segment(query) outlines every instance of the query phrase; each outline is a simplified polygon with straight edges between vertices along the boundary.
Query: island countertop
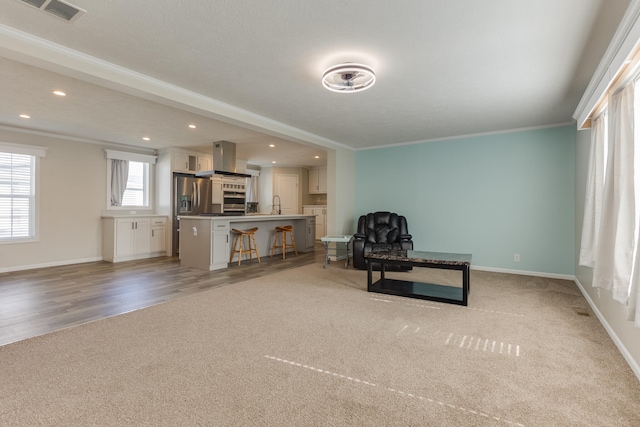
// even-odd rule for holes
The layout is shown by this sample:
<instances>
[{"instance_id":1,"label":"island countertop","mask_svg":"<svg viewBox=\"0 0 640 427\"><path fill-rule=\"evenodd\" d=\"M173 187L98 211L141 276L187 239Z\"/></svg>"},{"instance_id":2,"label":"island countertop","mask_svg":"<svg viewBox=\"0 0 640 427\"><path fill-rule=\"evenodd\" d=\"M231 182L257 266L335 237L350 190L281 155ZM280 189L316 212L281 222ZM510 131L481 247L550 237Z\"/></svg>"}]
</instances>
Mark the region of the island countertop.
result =
<instances>
[{"instance_id":1,"label":"island countertop","mask_svg":"<svg viewBox=\"0 0 640 427\"><path fill-rule=\"evenodd\" d=\"M208 215L197 216L179 215L178 218L181 219L210 220L222 220L232 222L242 222L265 221L269 221L283 219L298 219L310 217L314 217L316 215L304 214L284 214L276 215L268 214L249 214L247 215L220 215L222 216Z\"/></svg>"}]
</instances>

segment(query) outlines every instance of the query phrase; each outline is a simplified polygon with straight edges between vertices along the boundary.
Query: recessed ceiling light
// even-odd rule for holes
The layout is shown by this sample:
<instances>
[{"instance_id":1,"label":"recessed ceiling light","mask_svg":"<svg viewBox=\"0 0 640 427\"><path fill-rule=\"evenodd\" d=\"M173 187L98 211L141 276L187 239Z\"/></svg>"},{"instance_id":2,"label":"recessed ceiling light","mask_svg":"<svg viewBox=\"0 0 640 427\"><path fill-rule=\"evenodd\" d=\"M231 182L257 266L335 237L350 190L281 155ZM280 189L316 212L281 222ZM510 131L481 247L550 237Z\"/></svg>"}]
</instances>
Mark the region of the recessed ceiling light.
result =
<instances>
[{"instance_id":1,"label":"recessed ceiling light","mask_svg":"<svg viewBox=\"0 0 640 427\"><path fill-rule=\"evenodd\" d=\"M57 95L58 96L66 96L66 93L62 91L56 90L52 92L54 93L53 94Z\"/></svg>"},{"instance_id":2,"label":"recessed ceiling light","mask_svg":"<svg viewBox=\"0 0 640 427\"><path fill-rule=\"evenodd\" d=\"M142 139L146 141L150 141L150 138L148 137L143 137Z\"/></svg>"},{"instance_id":3,"label":"recessed ceiling light","mask_svg":"<svg viewBox=\"0 0 640 427\"><path fill-rule=\"evenodd\" d=\"M194 129L196 128L196 125L192 124L189 124L188 127Z\"/></svg>"},{"instance_id":4,"label":"recessed ceiling light","mask_svg":"<svg viewBox=\"0 0 640 427\"><path fill-rule=\"evenodd\" d=\"M29 115L25 114L20 114L19 117L27 119L32 118Z\"/></svg>"},{"instance_id":5,"label":"recessed ceiling light","mask_svg":"<svg viewBox=\"0 0 640 427\"><path fill-rule=\"evenodd\" d=\"M316 159L319 159L321 157L317 155L313 157Z\"/></svg>"},{"instance_id":6,"label":"recessed ceiling light","mask_svg":"<svg viewBox=\"0 0 640 427\"><path fill-rule=\"evenodd\" d=\"M276 164L276 161L272 161L272 164Z\"/></svg>"},{"instance_id":7,"label":"recessed ceiling light","mask_svg":"<svg viewBox=\"0 0 640 427\"><path fill-rule=\"evenodd\" d=\"M269 144L269 147L274 148L275 146L275 144Z\"/></svg>"}]
</instances>

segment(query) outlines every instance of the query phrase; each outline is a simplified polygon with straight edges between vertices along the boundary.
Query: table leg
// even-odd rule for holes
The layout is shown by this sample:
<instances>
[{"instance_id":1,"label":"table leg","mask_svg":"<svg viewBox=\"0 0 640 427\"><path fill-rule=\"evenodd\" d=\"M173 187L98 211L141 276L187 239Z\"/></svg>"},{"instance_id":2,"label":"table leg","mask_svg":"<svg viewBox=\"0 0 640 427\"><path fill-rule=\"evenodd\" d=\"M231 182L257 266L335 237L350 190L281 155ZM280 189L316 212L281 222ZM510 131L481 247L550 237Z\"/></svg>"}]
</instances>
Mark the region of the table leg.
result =
<instances>
[{"instance_id":1,"label":"table leg","mask_svg":"<svg viewBox=\"0 0 640 427\"><path fill-rule=\"evenodd\" d=\"M347 268L349 263L349 243L345 243L345 256L346 254L345 268Z\"/></svg>"},{"instance_id":2,"label":"table leg","mask_svg":"<svg viewBox=\"0 0 640 427\"><path fill-rule=\"evenodd\" d=\"M329 261L329 242L323 242L325 247L325 260L323 266L323 268L326 268L326 266Z\"/></svg>"},{"instance_id":3,"label":"table leg","mask_svg":"<svg viewBox=\"0 0 640 427\"><path fill-rule=\"evenodd\" d=\"M365 261L367 265L367 283L368 291L371 291L372 283L372 262L368 259L365 260Z\"/></svg>"},{"instance_id":4,"label":"table leg","mask_svg":"<svg viewBox=\"0 0 640 427\"><path fill-rule=\"evenodd\" d=\"M468 265L464 267L463 272L463 305L467 307L468 301L467 302L468 293L470 293L469 287L470 277L470 268Z\"/></svg>"}]
</instances>

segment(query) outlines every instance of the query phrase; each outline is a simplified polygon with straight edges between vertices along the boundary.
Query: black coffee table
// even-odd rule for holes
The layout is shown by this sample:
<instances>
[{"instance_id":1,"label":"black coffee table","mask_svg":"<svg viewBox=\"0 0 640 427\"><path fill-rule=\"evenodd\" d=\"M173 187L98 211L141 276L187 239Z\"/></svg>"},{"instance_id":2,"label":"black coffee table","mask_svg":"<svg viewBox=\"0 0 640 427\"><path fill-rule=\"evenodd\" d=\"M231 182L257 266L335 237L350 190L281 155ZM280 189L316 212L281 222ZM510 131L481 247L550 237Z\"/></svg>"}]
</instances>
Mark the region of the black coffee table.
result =
<instances>
[{"instance_id":1,"label":"black coffee table","mask_svg":"<svg viewBox=\"0 0 640 427\"><path fill-rule=\"evenodd\" d=\"M470 269L472 254L466 254L431 252L411 250L407 251L379 251L364 253L368 268L368 291L400 296L430 300L466 306L470 289ZM389 265L397 265L454 270L462 271L463 279L462 287L458 287L409 281L385 278L385 268ZM381 264L380 279L374 283L372 279L372 263Z\"/></svg>"}]
</instances>

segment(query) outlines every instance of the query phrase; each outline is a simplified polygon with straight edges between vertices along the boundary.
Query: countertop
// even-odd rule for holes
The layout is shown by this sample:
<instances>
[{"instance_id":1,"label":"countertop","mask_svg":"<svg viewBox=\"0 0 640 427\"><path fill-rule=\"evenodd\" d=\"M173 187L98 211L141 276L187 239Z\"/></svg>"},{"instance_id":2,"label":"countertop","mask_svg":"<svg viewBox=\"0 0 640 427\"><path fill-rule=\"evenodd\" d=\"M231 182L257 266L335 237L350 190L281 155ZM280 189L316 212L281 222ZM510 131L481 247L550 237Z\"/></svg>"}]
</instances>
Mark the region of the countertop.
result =
<instances>
[{"instance_id":1,"label":"countertop","mask_svg":"<svg viewBox=\"0 0 640 427\"><path fill-rule=\"evenodd\" d=\"M169 215L157 214L147 214L143 213L135 214L119 214L115 213L113 214L104 214L100 216L103 218L127 218L154 217L158 217L167 218L168 216Z\"/></svg>"},{"instance_id":2,"label":"countertop","mask_svg":"<svg viewBox=\"0 0 640 427\"><path fill-rule=\"evenodd\" d=\"M245 222L274 220L287 219L300 219L310 217L315 217L314 215L306 214L273 215L269 214L249 214L251 215L235 216L178 216L179 219L202 220L223 220L231 222Z\"/></svg>"}]
</instances>

